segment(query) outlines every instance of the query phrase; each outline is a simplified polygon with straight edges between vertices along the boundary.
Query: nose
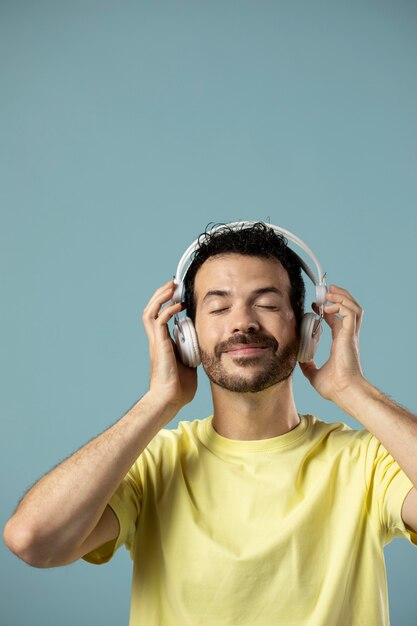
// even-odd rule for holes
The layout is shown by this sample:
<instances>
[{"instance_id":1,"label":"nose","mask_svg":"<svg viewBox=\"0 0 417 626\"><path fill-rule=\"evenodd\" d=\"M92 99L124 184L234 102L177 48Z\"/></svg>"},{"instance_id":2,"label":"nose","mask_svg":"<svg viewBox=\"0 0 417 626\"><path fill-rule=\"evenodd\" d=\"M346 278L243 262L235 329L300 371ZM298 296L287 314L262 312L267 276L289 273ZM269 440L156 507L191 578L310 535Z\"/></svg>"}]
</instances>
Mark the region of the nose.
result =
<instances>
[{"instance_id":1,"label":"nose","mask_svg":"<svg viewBox=\"0 0 417 626\"><path fill-rule=\"evenodd\" d=\"M234 313L230 321L232 326L230 328L231 334L238 332L243 332L245 333L257 331L260 329L260 325L255 313L252 307L247 307L243 306L235 309Z\"/></svg>"}]
</instances>

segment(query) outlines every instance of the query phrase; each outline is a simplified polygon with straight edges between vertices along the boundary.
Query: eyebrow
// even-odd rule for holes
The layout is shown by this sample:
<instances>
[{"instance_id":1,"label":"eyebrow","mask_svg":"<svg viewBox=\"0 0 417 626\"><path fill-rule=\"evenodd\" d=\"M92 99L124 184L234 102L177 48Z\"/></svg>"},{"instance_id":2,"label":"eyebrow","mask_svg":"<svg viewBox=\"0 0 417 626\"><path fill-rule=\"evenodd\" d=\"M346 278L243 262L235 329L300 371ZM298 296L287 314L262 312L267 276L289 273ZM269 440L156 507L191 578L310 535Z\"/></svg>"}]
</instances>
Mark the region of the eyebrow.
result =
<instances>
[{"instance_id":1,"label":"eyebrow","mask_svg":"<svg viewBox=\"0 0 417 626\"><path fill-rule=\"evenodd\" d=\"M276 294L281 297L284 295L281 290L273 286L269 286L253 290L252 294L256 296L261 295L267 293L272 293ZM211 290L206 293L202 301L202 304L210 298L210 297L215 296L226 297L231 295L231 292L227 290Z\"/></svg>"}]
</instances>

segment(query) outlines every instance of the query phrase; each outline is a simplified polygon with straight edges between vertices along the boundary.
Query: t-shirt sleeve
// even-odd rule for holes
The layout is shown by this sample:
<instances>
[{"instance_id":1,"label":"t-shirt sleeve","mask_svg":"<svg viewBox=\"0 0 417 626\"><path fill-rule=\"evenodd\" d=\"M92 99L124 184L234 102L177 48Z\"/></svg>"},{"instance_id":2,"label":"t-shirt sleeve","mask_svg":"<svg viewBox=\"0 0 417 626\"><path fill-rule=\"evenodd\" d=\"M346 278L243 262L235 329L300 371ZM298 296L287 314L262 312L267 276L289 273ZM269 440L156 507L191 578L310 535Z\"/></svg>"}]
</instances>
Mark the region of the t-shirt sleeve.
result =
<instances>
[{"instance_id":1,"label":"t-shirt sleeve","mask_svg":"<svg viewBox=\"0 0 417 626\"><path fill-rule=\"evenodd\" d=\"M402 519L401 512L403 503L409 491L413 488L413 484L388 451L373 435L369 433L366 450L365 471L365 479L367 490L368 511L374 525L381 533L383 545L387 544L396 537L404 537L414 545L417 545L417 534L407 529Z\"/></svg>"},{"instance_id":2,"label":"t-shirt sleeve","mask_svg":"<svg viewBox=\"0 0 417 626\"><path fill-rule=\"evenodd\" d=\"M143 465L142 456L138 459L123 479L110 499L108 503L118 518L120 529L118 537L111 541L106 543L92 551L84 555L82 559L93 564L102 564L108 562L113 556L120 546L124 544L129 551L133 560L137 522L140 514L143 492Z\"/></svg>"}]
</instances>

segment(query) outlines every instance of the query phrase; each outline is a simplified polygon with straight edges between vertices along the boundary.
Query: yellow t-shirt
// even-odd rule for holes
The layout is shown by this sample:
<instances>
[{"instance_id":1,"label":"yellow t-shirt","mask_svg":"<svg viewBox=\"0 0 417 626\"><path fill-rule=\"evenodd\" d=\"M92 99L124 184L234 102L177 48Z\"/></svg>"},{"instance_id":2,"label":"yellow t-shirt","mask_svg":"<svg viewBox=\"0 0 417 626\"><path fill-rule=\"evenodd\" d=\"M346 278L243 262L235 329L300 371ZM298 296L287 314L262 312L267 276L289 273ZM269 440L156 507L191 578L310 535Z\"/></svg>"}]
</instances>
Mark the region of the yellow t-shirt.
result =
<instances>
[{"instance_id":1,"label":"yellow t-shirt","mask_svg":"<svg viewBox=\"0 0 417 626\"><path fill-rule=\"evenodd\" d=\"M401 518L402 502L413 485L387 451L369 431L352 429L343 423L326 423L310 415L301 415L300 424L288 433L264 440L241 441L224 438L213 429L212 418L179 422L177 429L162 429L138 458L112 497L109 503L119 519L121 530L118 538L83 557L87 561L98 564L107 562L121 545L125 543L133 561L130 626L384 626L389 624L386 572L382 546L401 535L417 546L417 535L408 531Z\"/></svg>"}]
</instances>

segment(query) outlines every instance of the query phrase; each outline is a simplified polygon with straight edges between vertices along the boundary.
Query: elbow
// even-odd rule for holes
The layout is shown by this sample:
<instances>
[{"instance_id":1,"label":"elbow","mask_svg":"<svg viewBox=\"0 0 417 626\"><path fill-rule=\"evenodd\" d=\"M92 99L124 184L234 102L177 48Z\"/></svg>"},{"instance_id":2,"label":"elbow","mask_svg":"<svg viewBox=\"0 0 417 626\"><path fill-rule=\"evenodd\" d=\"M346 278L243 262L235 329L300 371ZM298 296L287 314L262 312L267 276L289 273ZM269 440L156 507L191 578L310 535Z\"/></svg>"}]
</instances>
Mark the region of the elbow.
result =
<instances>
[{"instance_id":1,"label":"elbow","mask_svg":"<svg viewBox=\"0 0 417 626\"><path fill-rule=\"evenodd\" d=\"M29 528L17 524L12 517L7 522L3 530L3 540L8 549L16 556L30 566L37 568L47 568L49 565L40 559L33 548L34 544L34 539L33 534Z\"/></svg>"}]
</instances>

